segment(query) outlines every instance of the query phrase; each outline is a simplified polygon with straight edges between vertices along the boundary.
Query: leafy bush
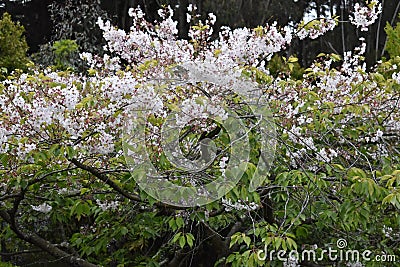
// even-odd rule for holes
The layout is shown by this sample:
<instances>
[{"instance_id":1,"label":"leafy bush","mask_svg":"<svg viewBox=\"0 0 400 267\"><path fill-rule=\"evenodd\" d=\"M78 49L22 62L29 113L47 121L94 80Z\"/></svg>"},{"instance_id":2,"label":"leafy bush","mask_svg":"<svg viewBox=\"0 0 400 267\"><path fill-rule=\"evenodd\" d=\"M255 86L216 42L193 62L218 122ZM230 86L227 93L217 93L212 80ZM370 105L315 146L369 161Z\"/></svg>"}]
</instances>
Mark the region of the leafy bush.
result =
<instances>
[{"instance_id":1,"label":"leafy bush","mask_svg":"<svg viewBox=\"0 0 400 267\"><path fill-rule=\"evenodd\" d=\"M79 47L75 40L64 39L66 40L62 40L56 41L52 44L45 44L41 46L39 51L32 55L32 60L37 64L42 67L51 67L58 70L63 70L84 71L84 66L83 62L79 57Z\"/></svg>"},{"instance_id":2,"label":"leafy bush","mask_svg":"<svg viewBox=\"0 0 400 267\"><path fill-rule=\"evenodd\" d=\"M386 51L389 53L390 57L400 56L400 23L397 23L395 27L394 28L387 22L385 29L385 31L387 35L386 47ZM400 13L399 16L400 18Z\"/></svg>"},{"instance_id":3,"label":"leafy bush","mask_svg":"<svg viewBox=\"0 0 400 267\"><path fill-rule=\"evenodd\" d=\"M26 54L28 50L28 46L25 39L24 32L24 28L19 22L15 23L11 20L11 15L7 13L4 13L2 18L0 21L0 68L6 68L8 73L16 69L26 69L26 65L29 61Z\"/></svg>"},{"instance_id":4,"label":"leafy bush","mask_svg":"<svg viewBox=\"0 0 400 267\"><path fill-rule=\"evenodd\" d=\"M55 57L55 66L59 69L64 70L68 68L72 68L72 66L76 65L76 62L74 62L78 56L78 50L79 46L77 44L75 40L71 40L68 39L64 40L56 41L53 45L53 50Z\"/></svg>"},{"instance_id":5,"label":"leafy bush","mask_svg":"<svg viewBox=\"0 0 400 267\"><path fill-rule=\"evenodd\" d=\"M50 19L53 26L53 31L49 43L40 46L38 52L33 55L33 61L40 66L44 67L53 65L60 69L65 69L70 67L76 71L85 71L84 67L79 57L79 53L74 52L74 44L69 41L65 42L62 40L72 40L82 51L99 54L103 52L104 40L102 37L102 32L96 24L98 18L108 18L107 14L101 7L99 0L82 0L80 1L70 0L64 1L53 1L49 4L48 8L50 15ZM67 59L61 58L55 54L54 45L60 45L59 49L71 49L68 54ZM63 42L58 44L58 42Z\"/></svg>"}]
</instances>

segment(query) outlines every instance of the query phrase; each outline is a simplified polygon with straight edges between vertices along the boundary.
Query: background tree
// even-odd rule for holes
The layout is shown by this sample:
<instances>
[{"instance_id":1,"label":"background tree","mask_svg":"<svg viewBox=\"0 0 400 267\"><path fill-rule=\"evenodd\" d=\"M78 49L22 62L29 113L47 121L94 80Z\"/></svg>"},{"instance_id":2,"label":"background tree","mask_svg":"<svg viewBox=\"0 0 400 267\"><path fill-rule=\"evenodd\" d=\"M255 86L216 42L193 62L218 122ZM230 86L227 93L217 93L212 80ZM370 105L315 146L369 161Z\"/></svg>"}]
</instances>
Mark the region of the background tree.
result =
<instances>
[{"instance_id":1,"label":"background tree","mask_svg":"<svg viewBox=\"0 0 400 267\"><path fill-rule=\"evenodd\" d=\"M9 73L16 69L26 70L27 66L26 65L29 61L27 56L28 46L26 42L24 34L25 30L23 26L18 23L13 22L10 14L4 13L0 22L0 68L2 68L2 75Z\"/></svg>"}]
</instances>

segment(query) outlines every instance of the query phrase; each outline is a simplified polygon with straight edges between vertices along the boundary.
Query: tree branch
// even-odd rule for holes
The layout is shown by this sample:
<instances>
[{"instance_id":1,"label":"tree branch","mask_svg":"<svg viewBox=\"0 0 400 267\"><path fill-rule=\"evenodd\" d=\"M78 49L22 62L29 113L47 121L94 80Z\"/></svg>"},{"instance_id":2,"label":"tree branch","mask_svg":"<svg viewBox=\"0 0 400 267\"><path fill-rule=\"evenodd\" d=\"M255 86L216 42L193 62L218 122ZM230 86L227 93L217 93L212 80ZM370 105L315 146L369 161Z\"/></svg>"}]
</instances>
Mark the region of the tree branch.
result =
<instances>
[{"instance_id":1,"label":"tree branch","mask_svg":"<svg viewBox=\"0 0 400 267\"><path fill-rule=\"evenodd\" d=\"M82 259L78 257L72 255L58 248L48 241L42 238L34 233L24 233L18 228L14 217L10 216L8 212L4 210L0 210L0 217L6 222L10 225L10 227L19 238L37 247L51 255L56 258L58 258L63 261L74 266L85 267L97 267L97 265L93 264Z\"/></svg>"},{"instance_id":2,"label":"tree branch","mask_svg":"<svg viewBox=\"0 0 400 267\"><path fill-rule=\"evenodd\" d=\"M115 182L110 179L102 172L93 167L89 166L86 165L74 158L73 158L69 160L79 168L83 170L87 171L102 181L107 184L113 189L120 194L130 200L138 202L145 202L137 195L129 193L117 185ZM184 207L180 207L168 205L160 202L153 203L158 207L165 208L167 207L173 209L178 210L187 209Z\"/></svg>"},{"instance_id":3,"label":"tree branch","mask_svg":"<svg viewBox=\"0 0 400 267\"><path fill-rule=\"evenodd\" d=\"M73 158L69 160L79 168L83 170L87 171L102 181L107 184L113 189L123 196L131 200L140 202L142 201L139 196L132 194L129 193L124 190L118 186L115 182L110 179L103 173L98 170L97 169L90 166L86 165L74 158Z\"/></svg>"}]
</instances>

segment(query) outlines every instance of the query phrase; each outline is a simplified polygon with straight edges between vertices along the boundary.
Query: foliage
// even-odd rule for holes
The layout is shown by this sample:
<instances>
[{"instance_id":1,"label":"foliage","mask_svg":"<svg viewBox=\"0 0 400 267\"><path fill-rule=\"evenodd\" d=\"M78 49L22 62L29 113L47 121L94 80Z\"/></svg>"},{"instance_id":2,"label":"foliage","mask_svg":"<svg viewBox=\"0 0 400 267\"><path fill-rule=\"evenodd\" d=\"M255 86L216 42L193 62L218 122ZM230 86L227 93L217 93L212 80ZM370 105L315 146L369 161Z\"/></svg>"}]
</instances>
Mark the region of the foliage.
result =
<instances>
[{"instance_id":1,"label":"foliage","mask_svg":"<svg viewBox=\"0 0 400 267\"><path fill-rule=\"evenodd\" d=\"M74 65L72 60L77 57L78 51L79 46L77 44L75 40L71 40L68 39L64 40L56 41L53 45L53 51L54 51L56 67L61 70L66 70L69 66L70 68Z\"/></svg>"},{"instance_id":2,"label":"foliage","mask_svg":"<svg viewBox=\"0 0 400 267\"><path fill-rule=\"evenodd\" d=\"M86 52L95 53L102 53L104 42L101 31L96 24L98 18L107 18L107 13L101 9L100 0L88 0L78 1L69 0L65 1L53 1L49 6L50 19L53 25L53 33L49 43L41 45L39 51L34 54L32 58L39 65L44 67L53 65L62 70L71 67L75 70L84 71L84 68L77 52L78 48ZM68 55L57 55L59 49L63 49L69 50ZM62 45L56 50L54 45Z\"/></svg>"},{"instance_id":3,"label":"foliage","mask_svg":"<svg viewBox=\"0 0 400 267\"><path fill-rule=\"evenodd\" d=\"M51 43L45 43L47 44L40 45L39 50L31 55L30 57L33 62L38 66L42 68L46 68L45 67L54 65L54 62L55 58Z\"/></svg>"},{"instance_id":4,"label":"foliage","mask_svg":"<svg viewBox=\"0 0 400 267\"><path fill-rule=\"evenodd\" d=\"M11 20L11 15L7 13L4 13L0 22L0 67L2 68L2 72L8 73L16 69L26 69L26 65L28 62L27 52L28 48L24 35L24 27L19 24L19 22L15 23Z\"/></svg>"},{"instance_id":5,"label":"foliage","mask_svg":"<svg viewBox=\"0 0 400 267\"><path fill-rule=\"evenodd\" d=\"M60 2L54 1L49 6L49 11L51 15L51 20L54 25L54 34L52 37L52 41L64 40L68 39L75 40L76 42L83 51L94 53L101 53L104 42L102 38L102 33L96 25L97 19L100 17L106 20L107 16L105 11L101 9L100 2L99 0L88 0L76 1L68 0Z\"/></svg>"},{"instance_id":6,"label":"foliage","mask_svg":"<svg viewBox=\"0 0 400 267\"><path fill-rule=\"evenodd\" d=\"M257 256L264 248L287 251L313 248L320 255L323 249L337 249L338 239L345 238L348 242L346 249L371 250L371 257L385 254L399 257L400 207L400 156L399 152L400 106L400 58L396 57L367 72L364 62L365 44L361 38L359 47L342 55L322 54L304 72L303 78L293 77L290 66L285 75L272 76L268 68L268 61L272 55L283 51L293 40L306 36L317 37L316 29L329 30L325 21L317 21L315 26L301 33L271 24L256 28L223 29L218 40L212 38L213 14L204 22L192 26L189 32L191 42L177 38L177 23L172 20L173 12L169 8L159 11L162 21L154 25L145 20L141 9L130 9L134 25L128 33L112 26L110 22L98 20L107 44L104 55L80 54L91 67L86 74L65 71L37 70L32 74L18 73L1 83L0 122L0 219L3 226L1 239L10 240L2 250L15 253L24 248L40 248L52 256L74 266L158 266L162 265L223 266L295 266L308 264L348 266L382 266L381 262L362 260L357 263L325 258L308 261L270 259L264 260ZM228 165L238 159L233 149L234 141L226 125L238 119L246 130L241 135L248 145L249 158L239 158L240 181L218 200L201 206L184 207L161 202L137 183L144 177L149 181L167 180L173 185L194 188L228 176ZM264 161L261 142L262 124L244 94L249 84L254 84L263 91L259 99L268 103L272 115L268 118L275 127L276 134L270 134L276 146L275 157L255 190L251 192L257 164ZM180 150L190 162L199 163L214 152L215 158L203 168L188 171L177 163L160 140L168 133L163 126L172 118L180 127L178 137ZM151 168L133 168L126 159L131 157L138 167L144 155L135 148L143 146L156 175L149 173ZM126 153L126 130L130 124L143 129L143 136L127 135L129 140L135 140ZM184 190L175 190L174 195L180 197ZM286 62L292 64L297 61L292 56ZM138 120L138 114L144 117L144 121ZM392 267L398 262L387 262Z\"/></svg>"},{"instance_id":7,"label":"foliage","mask_svg":"<svg viewBox=\"0 0 400 267\"><path fill-rule=\"evenodd\" d=\"M389 54L391 58L392 57L400 56L400 23L396 23L398 24L393 28L388 21L385 28L386 35L387 34L386 50Z\"/></svg>"},{"instance_id":8,"label":"foliage","mask_svg":"<svg viewBox=\"0 0 400 267\"><path fill-rule=\"evenodd\" d=\"M41 67L51 67L58 70L65 71L63 70L80 71L84 71L84 63L79 57L79 47L75 40L64 40L54 41L53 45L47 44L41 46L40 51L36 53L31 56L32 60L37 63Z\"/></svg>"},{"instance_id":9,"label":"foliage","mask_svg":"<svg viewBox=\"0 0 400 267\"><path fill-rule=\"evenodd\" d=\"M283 58L276 54L272 58L268 63L268 69L273 77L276 77L280 75L290 75L294 78L297 79L301 79L303 78L304 70L300 65L296 57L290 57L289 59Z\"/></svg>"}]
</instances>

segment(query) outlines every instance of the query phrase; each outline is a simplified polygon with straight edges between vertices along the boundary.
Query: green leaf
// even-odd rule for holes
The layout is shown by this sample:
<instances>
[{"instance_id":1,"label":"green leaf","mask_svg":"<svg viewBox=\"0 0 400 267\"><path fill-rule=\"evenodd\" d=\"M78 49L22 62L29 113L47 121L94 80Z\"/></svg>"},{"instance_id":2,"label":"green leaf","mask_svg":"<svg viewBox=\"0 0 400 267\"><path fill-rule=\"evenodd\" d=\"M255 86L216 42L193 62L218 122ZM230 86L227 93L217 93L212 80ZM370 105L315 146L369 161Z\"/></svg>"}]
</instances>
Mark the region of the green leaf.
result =
<instances>
[{"instance_id":1,"label":"green leaf","mask_svg":"<svg viewBox=\"0 0 400 267\"><path fill-rule=\"evenodd\" d=\"M245 237L244 235L243 240L248 247L250 246L251 241L250 237L246 236Z\"/></svg>"},{"instance_id":2,"label":"green leaf","mask_svg":"<svg viewBox=\"0 0 400 267\"><path fill-rule=\"evenodd\" d=\"M5 168L8 166L10 156L7 154L1 154L0 156L0 160L2 164Z\"/></svg>"},{"instance_id":3,"label":"green leaf","mask_svg":"<svg viewBox=\"0 0 400 267\"><path fill-rule=\"evenodd\" d=\"M194 236L190 233L188 233L187 235L186 233L186 238L187 242L190 247L193 247Z\"/></svg>"},{"instance_id":4,"label":"green leaf","mask_svg":"<svg viewBox=\"0 0 400 267\"><path fill-rule=\"evenodd\" d=\"M275 249L278 250L279 250L279 249L281 246L282 242L282 238L280 237L276 237L275 239L275 243L274 246L275 244Z\"/></svg>"},{"instance_id":5,"label":"green leaf","mask_svg":"<svg viewBox=\"0 0 400 267\"><path fill-rule=\"evenodd\" d=\"M68 159L71 159L75 157L76 155L76 153L73 147L69 146L67 146L66 149L66 151Z\"/></svg>"},{"instance_id":6,"label":"green leaf","mask_svg":"<svg viewBox=\"0 0 400 267\"><path fill-rule=\"evenodd\" d=\"M80 190L80 194L83 195L87 193L88 192L90 192L90 189L88 188L81 188Z\"/></svg>"},{"instance_id":7,"label":"green leaf","mask_svg":"<svg viewBox=\"0 0 400 267\"><path fill-rule=\"evenodd\" d=\"M179 239L179 244L182 249L185 245L186 243L186 241L185 236L180 236Z\"/></svg>"},{"instance_id":8,"label":"green leaf","mask_svg":"<svg viewBox=\"0 0 400 267\"><path fill-rule=\"evenodd\" d=\"M120 231L122 235L125 235L129 232L127 227L123 226L124 227L121 227Z\"/></svg>"},{"instance_id":9,"label":"green leaf","mask_svg":"<svg viewBox=\"0 0 400 267\"><path fill-rule=\"evenodd\" d=\"M333 53L328 56L335 62L342 60L341 59L340 55L334 54Z\"/></svg>"},{"instance_id":10,"label":"green leaf","mask_svg":"<svg viewBox=\"0 0 400 267\"><path fill-rule=\"evenodd\" d=\"M182 217L177 217L175 221L176 221L176 224L178 229L183 227L184 225L184 221Z\"/></svg>"},{"instance_id":11,"label":"green leaf","mask_svg":"<svg viewBox=\"0 0 400 267\"><path fill-rule=\"evenodd\" d=\"M179 238L181 237L182 233L181 232L177 233L174 237L173 236L172 243L176 243Z\"/></svg>"},{"instance_id":12,"label":"green leaf","mask_svg":"<svg viewBox=\"0 0 400 267\"><path fill-rule=\"evenodd\" d=\"M238 243L240 236L241 238L241 233L236 233L232 235L231 237L230 246L229 245L230 249L234 244Z\"/></svg>"},{"instance_id":13,"label":"green leaf","mask_svg":"<svg viewBox=\"0 0 400 267\"><path fill-rule=\"evenodd\" d=\"M288 244L289 249L292 249L297 250L297 245L295 241L291 238L287 237L286 239L286 243Z\"/></svg>"}]
</instances>

